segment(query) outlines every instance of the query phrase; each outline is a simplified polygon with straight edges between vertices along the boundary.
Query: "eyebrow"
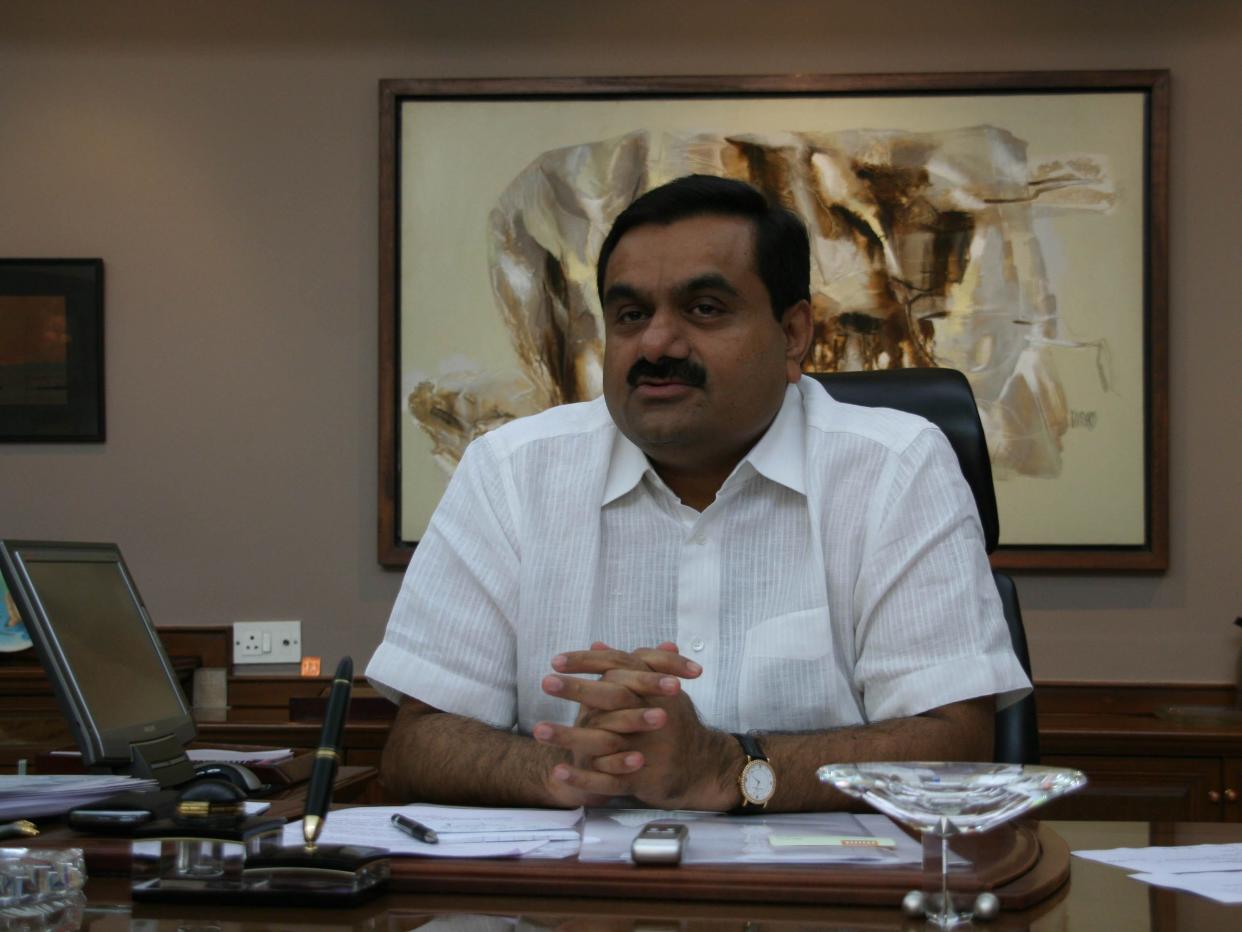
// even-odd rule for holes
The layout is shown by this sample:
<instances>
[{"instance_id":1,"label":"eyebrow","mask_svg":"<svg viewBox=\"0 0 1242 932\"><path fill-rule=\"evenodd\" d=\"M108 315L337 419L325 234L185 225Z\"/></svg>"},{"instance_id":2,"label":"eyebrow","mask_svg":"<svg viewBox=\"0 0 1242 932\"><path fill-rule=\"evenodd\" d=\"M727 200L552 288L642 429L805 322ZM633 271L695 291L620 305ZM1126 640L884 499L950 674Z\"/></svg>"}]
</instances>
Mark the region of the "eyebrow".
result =
<instances>
[{"instance_id":1,"label":"eyebrow","mask_svg":"<svg viewBox=\"0 0 1242 932\"><path fill-rule=\"evenodd\" d=\"M623 282L611 284L605 291L602 304L607 305L619 300L641 300L642 296L636 288Z\"/></svg>"},{"instance_id":2,"label":"eyebrow","mask_svg":"<svg viewBox=\"0 0 1242 932\"><path fill-rule=\"evenodd\" d=\"M736 297L740 292L720 273L706 273L694 277L676 286L673 290L679 296L683 297L696 292L712 290L722 292ZM606 288L602 304L607 305L618 300L630 300L641 301L645 297L638 289L624 282L617 282Z\"/></svg>"},{"instance_id":3,"label":"eyebrow","mask_svg":"<svg viewBox=\"0 0 1242 932\"><path fill-rule=\"evenodd\" d=\"M675 289L678 293L683 295L706 290L720 291L736 297L740 292L720 273L706 273L688 280Z\"/></svg>"}]
</instances>

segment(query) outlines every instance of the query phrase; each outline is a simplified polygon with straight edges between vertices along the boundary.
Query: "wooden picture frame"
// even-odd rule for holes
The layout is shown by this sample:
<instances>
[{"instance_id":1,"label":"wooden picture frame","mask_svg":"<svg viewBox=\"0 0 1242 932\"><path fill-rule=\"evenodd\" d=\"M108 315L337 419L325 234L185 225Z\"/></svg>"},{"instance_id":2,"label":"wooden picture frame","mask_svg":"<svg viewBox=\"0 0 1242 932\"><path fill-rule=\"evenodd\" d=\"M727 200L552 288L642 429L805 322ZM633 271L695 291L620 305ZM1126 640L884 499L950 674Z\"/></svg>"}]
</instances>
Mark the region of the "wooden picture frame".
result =
<instances>
[{"instance_id":1,"label":"wooden picture frame","mask_svg":"<svg viewBox=\"0 0 1242 932\"><path fill-rule=\"evenodd\" d=\"M105 438L103 294L103 264L101 259L0 259L0 441L38 443L102 443Z\"/></svg>"},{"instance_id":2,"label":"wooden picture frame","mask_svg":"<svg viewBox=\"0 0 1242 932\"><path fill-rule=\"evenodd\" d=\"M585 281L605 227L628 200L669 175L721 167L789 200L823 204L824 184L866 185L877 210L856 209L877 255L898 240L886 227L875 178L841 168L866 164L878 150L885 170L900 166L935 219L960 209L972 234L947 251L954 270L917 326L935 334L935 363L942 347L956 346L988 427L1001 514L1001 545L991 559L1001 569L1161 572L1168 561L1167 239L1169 76L1165 70L935 74L384 80L380 84L379 429L378 556L382 566L404 567L447 478L445 469L470 435L511 417L510 404L547 374L546 346L571 347L573 334L523 332L522 312L496 298L513 292L510 266L522 248ZM590 317L591 289L555 270L570 316ZM983 307L1005 276L987 274L998 254L1017 278L1015 303ZM829 310L847 307L821 255L816 264ZM550 403L584 397L562 371ZM983 319L1000 329L968 346L963 335ZM996 340L1009 341L1009 371L993 371ZM530 230L552 216L560 244L549 249L547 229ZM909 288L888 257L888 288ZM619 182L616 165L637 160L642 169ZM1055 419L1033 442L1023 424ZM872 353L868 365L893 365L895 356ZM1046 370L1030 373L1031 359L1043 359ZM509 379L515 357L527 369Z\"/></svg>"}]
</instances>

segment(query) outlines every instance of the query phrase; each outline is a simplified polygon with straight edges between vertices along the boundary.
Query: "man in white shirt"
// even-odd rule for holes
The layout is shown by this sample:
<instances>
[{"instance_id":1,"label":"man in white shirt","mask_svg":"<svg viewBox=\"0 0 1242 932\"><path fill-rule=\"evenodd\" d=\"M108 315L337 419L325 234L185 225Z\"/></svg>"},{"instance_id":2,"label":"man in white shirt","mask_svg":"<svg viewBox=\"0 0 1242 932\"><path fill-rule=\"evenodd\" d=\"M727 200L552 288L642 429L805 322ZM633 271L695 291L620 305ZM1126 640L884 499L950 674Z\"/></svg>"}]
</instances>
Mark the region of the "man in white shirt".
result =
<instances>
[{"instance_id":1,"label":"man in white shirt","mask_svg":"<svg viewBox=\"0 0 1242 932\"><path fill-rule=\"evenodd\" d=\"M366 670L376 687L401 704L382 762L386 789L396 797L455 803L570 806L626 795L653 807L728 810L829 808L841 801L814 778L825 762L870 759L989 759L994 710L1030 690L1011 647L985 556L975 505L946 440L934 427L910 415L838 404L799 368L811 340L808 241L802 222L743 183L693 175L648 192L621 214L602 247L597 278L605 323L604 399L560 407L503 427L471 444L413 558L383 641Z\"/></svg>"}]
</instances>

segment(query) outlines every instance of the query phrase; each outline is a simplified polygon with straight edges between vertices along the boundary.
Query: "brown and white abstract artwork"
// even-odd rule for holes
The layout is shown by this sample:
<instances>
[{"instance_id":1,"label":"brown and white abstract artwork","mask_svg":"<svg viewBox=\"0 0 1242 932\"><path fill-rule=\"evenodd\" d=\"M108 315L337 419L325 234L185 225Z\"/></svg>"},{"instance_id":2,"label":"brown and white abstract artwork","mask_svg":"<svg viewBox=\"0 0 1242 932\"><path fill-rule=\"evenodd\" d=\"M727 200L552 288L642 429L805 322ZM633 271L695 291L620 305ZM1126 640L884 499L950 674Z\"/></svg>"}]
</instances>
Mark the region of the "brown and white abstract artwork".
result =
<instances>
[{"instance_id":1,"label":"brown and white abstract artwork","mask_svg":"<svg viewBox=\"0 0 1242 932\"><path fill-rule=\"evenodd\" d=\"M1142 443L1141 301L1141 157L1124 134L1142 114L1127 104L1094 129L1078 101L1057 117L1058 100L1006 98L972 112L967 101L919 107L918 102L858 101L822 120L803 103L776 115L728 102L716 127L710 127L711 107L673 109L645 101L575 126L572 111L519 124L480 113L466 119L491 123L465 133L494 136L502 167L489 166L482 192L469 198L469 227L439 226L437 238L415 230L433 186L420 185L403 230L403 320L415 328L432 299L454 335L409 343L402 376L403 433L419 437L406 446L448 476L471 439L515 417L599 395L604 332L593 278L598 249L614 217L637 195L675 177L698 171L746 180L801 215L811 232L815 337L806 372L945 365L963 371L972 384L985 425L1002 509L1003 541L1026 544L1142 540ZM476 282L426 289L438 262L450 262ZM441 115L415 112L406 151ZM422 515L404 514L403 534L417 540ZM441 238L454 235L471 240L464 252ZM424 468L432 506L441 489ZM1084 500L1095 500L1093 515L1072 514ZM444 212L465 185L439 197ZM1044 504L1064 514L1050 520Z\"/></svg>"}]
</instances>

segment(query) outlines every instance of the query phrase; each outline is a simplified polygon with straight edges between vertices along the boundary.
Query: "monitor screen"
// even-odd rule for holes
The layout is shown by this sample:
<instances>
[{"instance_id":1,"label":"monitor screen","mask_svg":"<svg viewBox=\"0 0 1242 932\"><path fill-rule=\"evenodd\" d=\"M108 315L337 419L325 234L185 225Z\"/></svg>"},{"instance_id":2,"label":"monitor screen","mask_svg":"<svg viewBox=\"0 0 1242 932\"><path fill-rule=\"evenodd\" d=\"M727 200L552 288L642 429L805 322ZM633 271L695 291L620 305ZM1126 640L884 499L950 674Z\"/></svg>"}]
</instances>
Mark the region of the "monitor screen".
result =
<instances>
[{"instance_id":1,"label":"monitor screen","mask_svg":"<svg viewBox=\"0 0 1242 932\"><path fill-rule=\"evenodd\" d=\"M192 767L185 758L184 745L196 734L192 716L170 664L118 548L112 544L0 541L0 562L30 635L88 767L153 777L167 787L193 777Z\"/></svg>"}]
</instances>

